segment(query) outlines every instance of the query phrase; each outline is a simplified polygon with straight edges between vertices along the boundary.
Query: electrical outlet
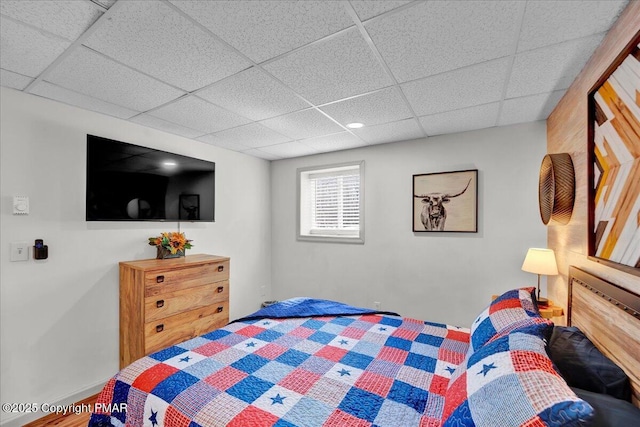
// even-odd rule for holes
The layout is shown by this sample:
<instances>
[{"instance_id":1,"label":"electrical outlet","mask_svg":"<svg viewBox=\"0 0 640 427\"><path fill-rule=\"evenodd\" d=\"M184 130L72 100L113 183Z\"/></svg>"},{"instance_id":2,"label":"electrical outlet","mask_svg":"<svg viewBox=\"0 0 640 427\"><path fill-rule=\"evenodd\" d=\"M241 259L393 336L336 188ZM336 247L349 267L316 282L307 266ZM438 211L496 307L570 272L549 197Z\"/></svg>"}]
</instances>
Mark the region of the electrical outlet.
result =
<instances>
[{"instance_id":1,"label":"electrical outlet","mask_svg":"<svg viewBox=\"0 0 640 427\"><path fill-rule=\"evenodd\" d=\"M11 249L10 254L11 252L10 261L28 261L29 257L29 244L25 242L12 242L11 245Z\"/></svg>"},{"instance_id":2,"label":"electrical outlet","mask_svg":"<svg viewBox=\"0 0 640 427\"><path fill-rule=\"evenodd\" d=\"M266 294L266 286L262 285L264 286L260 286L260 296L264 297Z\"/></svg>"},{"instance_id":3,"label":"electrical outlet","mask_svg":"<svg viewBox=\"0 0 640 427\"><path fill-rule=\"evenodd\" d=\"M377 301L374 301L374 308L376 309L380 309L381 307L381 302Z\"/></svg>"}]
</instances>

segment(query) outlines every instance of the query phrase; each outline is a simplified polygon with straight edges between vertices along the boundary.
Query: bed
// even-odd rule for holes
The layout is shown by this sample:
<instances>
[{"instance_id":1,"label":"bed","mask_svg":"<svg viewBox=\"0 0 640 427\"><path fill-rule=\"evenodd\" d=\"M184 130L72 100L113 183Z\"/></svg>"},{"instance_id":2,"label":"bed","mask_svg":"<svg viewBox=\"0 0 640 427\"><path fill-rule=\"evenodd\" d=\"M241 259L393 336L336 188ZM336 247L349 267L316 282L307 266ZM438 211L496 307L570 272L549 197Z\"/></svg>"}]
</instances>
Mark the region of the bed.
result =
<instances>
[{"instance_id":1,"label":"bed","mask_svg":"<svg viewBox=\"0 0 640 427\"><path fill-rule=\"evenodd\" d=\"M596 405L587 402L591 397L569 386L550 357L546 343L555 331L552 323L539 315L535 301L535 288L509 290L493 301L468 328L402 317L398 314L359 308L331 301L297 298L275 304L212 332L139 359L115 375L100 393L89 426L143 426L399 426L570 426L587 425L613 405L608 402ZM577 290L576 283L596 283L597 278L572 268L570 320L588 330L596 345L612 348L609 353L631 379L629 383L636 403L639 395L637 348L640 331L640 320L627 299L621 308L590 291ZM621 347L610 344L588 321L592 316L583 306L593 306L593 299L609 305L605 312L616 309L629 318L624 327L631 335ZM624 407L626 420L635 420L640 410L617 398L632 409Z\"/></svg>"}]
</instances>

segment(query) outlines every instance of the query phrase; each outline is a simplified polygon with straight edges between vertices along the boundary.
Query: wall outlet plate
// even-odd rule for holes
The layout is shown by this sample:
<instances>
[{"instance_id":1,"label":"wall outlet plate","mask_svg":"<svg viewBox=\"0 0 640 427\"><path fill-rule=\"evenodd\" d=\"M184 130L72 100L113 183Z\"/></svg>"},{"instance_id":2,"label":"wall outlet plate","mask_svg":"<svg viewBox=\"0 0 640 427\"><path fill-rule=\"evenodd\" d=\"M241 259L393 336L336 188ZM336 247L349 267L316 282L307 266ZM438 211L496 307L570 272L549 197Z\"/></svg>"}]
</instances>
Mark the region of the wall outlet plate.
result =
<instances>
[{"instance_id":1,"label":"wall outlet plate","mask_svg":"<svg viewBox=\"0 0 640 427\"><path fill-rule=\"evenodd\" d=\"M11 249L10 254L11 252L10 261L28 261L29 257L29 244L25 242L11 242Z\"/></svg>"}]
</instances>

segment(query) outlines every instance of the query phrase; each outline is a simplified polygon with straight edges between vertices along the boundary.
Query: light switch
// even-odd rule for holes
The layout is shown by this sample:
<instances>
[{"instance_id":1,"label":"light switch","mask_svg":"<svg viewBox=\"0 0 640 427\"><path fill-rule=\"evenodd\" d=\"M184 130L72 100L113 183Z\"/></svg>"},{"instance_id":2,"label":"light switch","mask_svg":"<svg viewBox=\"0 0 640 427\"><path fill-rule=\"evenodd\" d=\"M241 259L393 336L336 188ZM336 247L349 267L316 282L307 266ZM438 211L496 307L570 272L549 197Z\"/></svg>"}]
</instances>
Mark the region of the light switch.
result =
<instances>
[{"instance_id":1,"label":"light switch","mask_svg":"<svg viewBox=\"0 0 640 427\"><path fill-rule=\"evenodd\" d=\"M12 242L11 245L11 252L10 261L28 261L29 257L29 244L25 242Z\"/></svg>"},{"instance_id":2,"label":"light switch","mask_svg":"<svg viewBox=\"0 0 640 427\"><path fill-rule=\"evenodd\" d=\"M13 215L29 215L29 198L26 196L13 196Z\"/></svg>"}]
</instances>

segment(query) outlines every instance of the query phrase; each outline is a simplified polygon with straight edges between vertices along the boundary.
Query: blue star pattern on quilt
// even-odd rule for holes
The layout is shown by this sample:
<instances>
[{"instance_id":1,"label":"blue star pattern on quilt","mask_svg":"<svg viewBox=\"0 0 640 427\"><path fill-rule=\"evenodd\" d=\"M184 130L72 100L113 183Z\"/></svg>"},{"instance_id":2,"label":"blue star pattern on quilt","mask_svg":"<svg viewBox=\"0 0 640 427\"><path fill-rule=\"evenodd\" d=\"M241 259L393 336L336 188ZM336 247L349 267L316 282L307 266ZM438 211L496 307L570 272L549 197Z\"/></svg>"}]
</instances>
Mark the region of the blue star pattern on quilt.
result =
<instances>
[{"instance_id":1,"label":"blue star pattern on quilt","mask_svg":"<svg viewBox=\"0 0 640 427\"><path fill-rule=\"evenodd\" d=\"M276 403L280 404L284 404L284 399L286 399L286 396L280 396L279 392L275 397L271 397L270 399L272 400L272 405L276 404Z\"/></svg>"},{"instance_id":2,"label":"blue star pattern on quilt","mask_svg":"<svg viewBox=\"0 0 640 427\"><path fill-rule=\"evenodd\" d=\"M179 359L180 362L188 362L192 359L191 358L190 356L186 356L184 357Z\"/></svg>"},{"instance_id":3,"label":"blue star pattern on quilt","mask_svg":"<svg viewBox=\"0 0 640 427\"><path fill-rule=\"evenodd\" d=\"M350 371L347 370L343 368L342 370L338 371L338 373L339 373L341 377L346 375L350 376L351 375Z\"/></svg>"},{"instance_id":4,"label":"blue star pattern on quilt","mask_svg":"<svg viewBox=\"0 0 640 427\"><path fill-rule=\"evenodd\" d=\"M487 373L492 369L496 369L497 368L494 363L490 363L492 364L483 364L483 367L481 371L477 373L478 375L481 374L486 377Z\"/></svg>"},{"instance_id":5,"label":"blue star pattern on quilt","mask_svg":"<svg viewBox=\"0 0 640 427\"><path fill-rule=\"evenodd\" d=\"M450 374L451 372L451 374L455 372L455 368L454 368L450 366L444 369L447 370Z\"/></svg>"},{"instance_id":6,"label":"blue star pattern on quilt","mask_svg":"<svg viewBox=\"0 0 640 427\"><path fill-rule=\"evenodd\" d=\"M151 413L151 417L150 415L149 420L152 424L154 426L158 425L157 416L157 411L154 412L152 409Z\"/></svg>"},{"instance_id":7,"label":"blue star pattern on quilt","mask_svg":"<svg viewBox=\"0 0 640 427\"><path fill-rule=\"evenodd\" d=\"M256 343L252 341L248 343L246 343L246 347L255 347L256 345Z\"/></svg>"}]
</instances>

